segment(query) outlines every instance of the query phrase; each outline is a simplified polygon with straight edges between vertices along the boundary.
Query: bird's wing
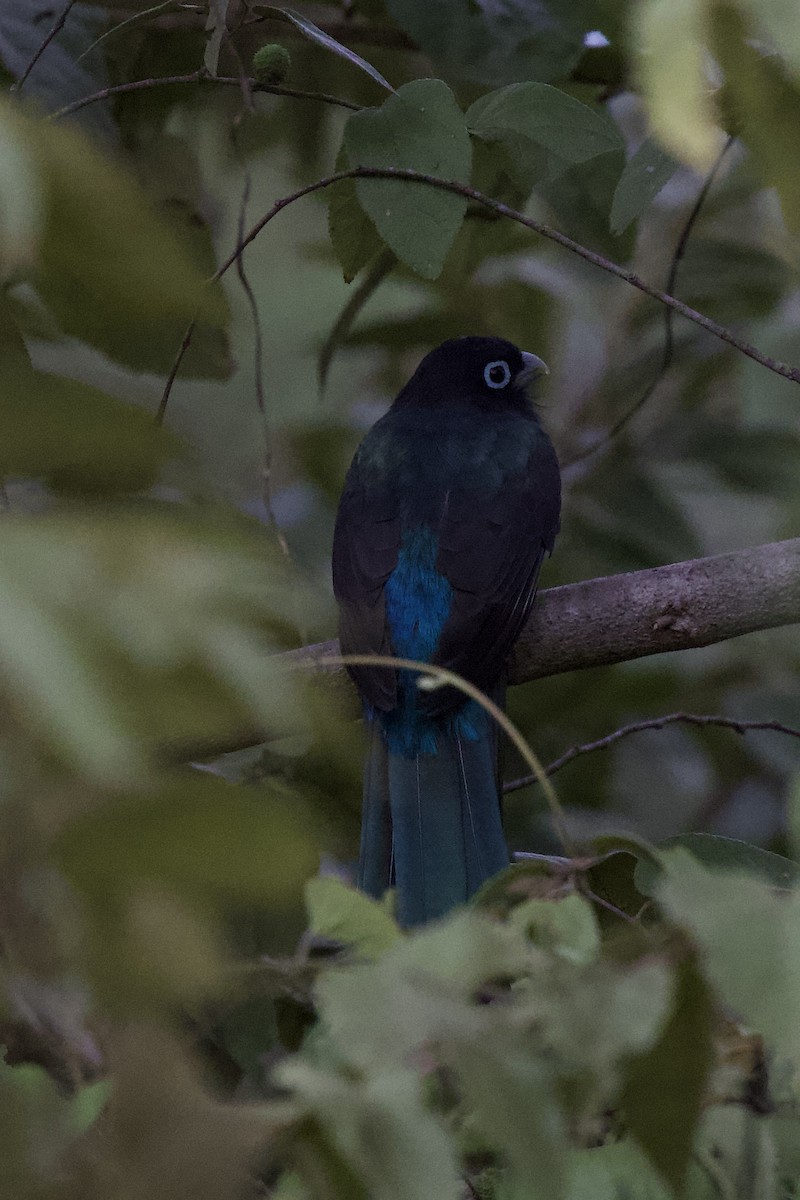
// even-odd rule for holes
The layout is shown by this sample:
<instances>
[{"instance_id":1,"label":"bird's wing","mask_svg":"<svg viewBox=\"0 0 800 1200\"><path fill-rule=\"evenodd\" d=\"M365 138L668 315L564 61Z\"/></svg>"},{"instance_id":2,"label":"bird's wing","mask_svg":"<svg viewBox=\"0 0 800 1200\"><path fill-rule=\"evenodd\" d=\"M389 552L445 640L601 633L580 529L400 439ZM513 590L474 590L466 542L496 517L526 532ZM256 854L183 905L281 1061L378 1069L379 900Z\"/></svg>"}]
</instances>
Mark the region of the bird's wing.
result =
<instances>
[{"instance_id":1,"label":"bird's wing","mask_svg":"<svg viewBox=\"0 0 800 1200\"><path fill-rule=\"evenodd\" d=\"M560 478L557 460L550 441L537 429L525 467L504 479L493 495L483 496L469 485L450 494L441 524L437 565L454 589L452 606L433 661L460 674L487 692L498 682L510 652L525 623L535 596L538 575L545 553L551 551L559 525L560 503ZM448 688L430 692L423 703L431 715L443 714L458 703L461 697Z\"/></svg>"},{"instance_id":2,"label":"bird's wing","mask_svg":"<svg viewBox=\"0 0 800 1200\"><path fill-rule=\"evenodd\" d=\"M364 470L358 454L349 471L337 514L333 544L333 585L340 612L340 646L343 654L371 654L387 656L392 653L385 614L384 585L397 564L401 538L398 505L387 488L377 488ZM386 711L394 707L396 700L396 672L380 667L356 666L348 668L362 696L377 709Z\"/></svg>"}]
</instances>

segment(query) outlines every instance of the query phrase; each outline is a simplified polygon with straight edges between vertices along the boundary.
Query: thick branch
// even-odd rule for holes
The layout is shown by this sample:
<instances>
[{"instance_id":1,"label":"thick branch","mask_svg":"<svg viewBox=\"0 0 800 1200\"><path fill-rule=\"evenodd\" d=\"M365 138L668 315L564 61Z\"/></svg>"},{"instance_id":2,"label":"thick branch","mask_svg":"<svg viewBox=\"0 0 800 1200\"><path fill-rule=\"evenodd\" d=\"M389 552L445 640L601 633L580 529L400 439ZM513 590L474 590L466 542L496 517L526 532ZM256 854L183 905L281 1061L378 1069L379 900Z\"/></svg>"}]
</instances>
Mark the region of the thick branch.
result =
<instances>
[{"instance_id":1,"label":"thick branch","mask_svg":"<svg viewBox=\"0 0 800 1200\"><path fill-rule=\"evenodd\" d=\"M569 671L622 662L669 651L697 648L760 630L800 622L800 537L745 550L634 572L603 577L549 589L539 595L510 663L509 682L514 685ZM286 658L303 662L338 653L337 644L331 641L288 653Z\"/></svg>"},{"instance_id":2,"label":"thick branch","mask_svg":"<svg viewBox=\"0 0 800 1200\"><path fill-rule=\"evenodd\" d=\"M565 672L631 660L668 651L697 648L764 629L800 622L800 537L737 552L635 572L599 578L545 590L539 596L510 663L509 683L518 684ZM286 663L315 671L357 713L354 689L344 668L326 662L340 653L337 641L329 641L287 652L281 656ZM189 744L174 742L162 747L161 756L165 764L209 758L255 745L270 737L267 729L251 728L217 741Z\"/></svg>"},{"instance_id":3,"label":"thick branch","mask_svg":"<svg viewBox=\"0 0 800 1200\"><path fill-rule=\"evenodd\" d=\"M697 648L764 629L800 622L800 537L737 552L635 572L599 578L545 590L538 597L510 664L509 683L518 684L565 672L626 661L669 651ZM344 668L321 662L339 654L338 642L330 641L290 651L281 656L287 663L313 670L338 692L343 703L354 702L355 692ZM260 743L269 737L268 730L253 728L214 742L164 745L161 757L167 763L210 758Z\"/></svg>"}]
</instances>

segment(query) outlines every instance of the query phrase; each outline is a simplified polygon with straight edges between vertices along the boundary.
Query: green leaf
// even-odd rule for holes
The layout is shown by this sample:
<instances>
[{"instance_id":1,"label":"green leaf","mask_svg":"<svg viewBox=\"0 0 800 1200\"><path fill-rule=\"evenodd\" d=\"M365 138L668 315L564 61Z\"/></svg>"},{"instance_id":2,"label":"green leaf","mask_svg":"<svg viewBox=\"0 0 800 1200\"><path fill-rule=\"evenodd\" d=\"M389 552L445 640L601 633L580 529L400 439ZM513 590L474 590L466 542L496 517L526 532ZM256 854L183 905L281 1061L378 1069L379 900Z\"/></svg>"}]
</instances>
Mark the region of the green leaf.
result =
<instances>
[{"instance_id":1,"label":"green leaf","mask_svg":"<svg viewBox=\"0 0 800 1200\"><path fill-rule=\"evenodd\" d=\"M556 88L540 83L519 83L487 94L476 101L466 113L465 120L471 131L486 139L504 141L506 137L526 140L543 149L555 160L551 174L563 165L584 162L601 154L623 149L624 143L615 123L601 110L595 110Z\"/></svg>"},{"instance_id":2,"label":"green leaf","mask_svg":"<svg viewBox=\"0 0 800 1200\"><path fill-rule=\"evenodd\" d=\"M611 230L619 235L635 220L640 216L676 171L678 164L653 138L648 138L641 145L625 166L614 193L610 217Z\"/></svg>"},{"instance_id":3,"label":"green leaf","mask_svg":"<svg viewBox=\"0 0 800 1200\"><path fill-rule=\"evenodd\" d=\"M512 925L522 930L528 939L545 950L549 950L577 963L591 962L596 958L600 947L599 931L592 905L580 895L574 893L557 900L530 899L512 909L509 920Z\"/></svg>"},{"instance_id":4,"label":"green leaf","mask_svg":"<svg viewBox=\"0 0 800 1200\"><path fill-rule=\"evenodd\" d=\"M637 866L637 859L627 852L615 852L607 855L599 860L587 873L587 878L593 894L632 917L636 917L645 903L645 899L635 886L635 870ZM601 924L617 924L619 918L601 907L596 914Z\"/></svg>"},{"instance_id":5,"label":"green leaf","mask_svg":"<svg viewBox=\"0 0 800 1200\"><path fill-rule=\"evenodd\" d=\"M82 891L105 900L114 893L126 895L140 880L155 882L188 897L217 896L254 902L280 900L295 890L318 866L318 852L299 813L292 810L290 794L279 790L253 789L230 785L206 772L186 770L163 780L152 794L124 796L68 823L55 841L55 852L61 868Z\"/></svg>"},{"instance_id":6,"label":"green leaf","mask_svg":"<svg viewBox=\"0 0 800 1200\"><path fill-rule=\"evenodd\" d=\"M670 1194L644 1154L634 1142L627 1140L587 1150L574 1150L570 1156L570 1182L567 1192L567 1200L656 1200L670 1200Z\"/></svg>"},{"instance_id":7,"label":"green leaf","mask_svg":"<svg viewBox=\"0 0 800 1200\"><path fill-rule=\"evenodd\" d=\"M4 278L8 279L33 266L46 215L42 184L36 156L26 132L25 123L18 118L10 106L0 106L0 262Z\"/></svg>"},{"instance_id":8,"label":"green leaf","mask_svg":"<svg viewBox=\"0 0 800 1200\"><path fill-rule=\"evenodd\" d=\"M740 6L756 24L764 30L777 52L790 66L794 74L800 74L800 10L793 4L788 4L783 0L740 0Z\"/></svg>"},{"instance_id":9,"label":"green leaf","mask_svg":"<svg viewBox=\"0 0 800 1200\"><path fill-rule=\"evenodd\" d=\"M329 51L362 70L381 86L391 92L396 91L379 71L349 47L345 46L330 35L316 26L309 18L291 9L258 4L259 9L291 24L304 36L314 43Z\"/></svg>"},{"instance_id":10,"label":"green leaf","mask_svg":"<svg viewBox=\"0 0 800 1200\"><path fill-rule=\"evenodd\" d=\"M346 126L343 145L350 165L405 168L463 183L469 182L471 150L464 119L449 88L440 80L426 79L404 85L379 108L353 114ZM437 278L466 211L466 199L415 182L359 179L356 183L357 198L385 242L403 263L427 279Z\"/></svg>"},{"instance_id":11,"label":"green leaf","mask_svg":"<svg viewBox=\"0 0 800 1200\"><path fill-rule=\"evenodd\" d=\"M556 175L539 181L536 186L538 193L546 199L558 217L560 227L580 242L619 260L629 259L633 241L633 229L625 235L616 236L611 234L609 222L614 193L625 165L624 151L620 145L616 150L596 156L583 163L569 164Z\"/></svg>"},{"instance_id":12,"label":"green leaf","mask_svg":"<svg viewBox=\"0 0 800 1200\"><path fill-rule=\"evenodd\" d=\"M731 111L738 132L752 153L767 184L776 188L787 225L794 234L800 233L800 166L796 152L796 132L800 118L800 89L775 56L764 56L752 43L752 34L740 14L730 7L718 5L713 8L714 50L726 77L725 102Z\"/></svg>"},{"instance_id":13,"label":"green leaf","mask_svg":"<svg viewBox=\"0 0 800 1200\"><path fill-rule=\"evenodd\" d=\"M442 1125L424 1108L419 1082L409 1069L379 1069L357 1080L318 1071L298 1058L281 1065L276 1072L277 1081L314 1116L356 1177L363 1182L365 1194L372 1200L459 1200L462 1191L452 1144Z\"/></svg>"},{"instance_id":14,"label":"green leaf","mask_svg":"<svg viewBox=\"0 0 800 1200\"><path fill-rule=\"evenodd\" d=\"M753 877L773 887L790 888L800 883L800 865L779 855L743 841L704 833L688 833L674 836L660 843L658 851L671 850L679 847L689 851L697 861L711 868L726 870L745 871ZM635 885L643 895L652 896L657 888L661 871L660 856L657 862L643 860L638 863L635 874Z\"/></svg>"},{"instance_id":15,"label":"green leaf","mask_svg":"<svg viewBox=\"0 0 800 1200\"><path fill-rule=\"evenodd\" d=\"M341 181L329 189L328 208L328 228L332 246L341 266L345 282L350 283L361 270L383 247L383 243L373 223L360 205L356 191L355 179ZM343 146L337 157L335 171L347 169L348 163Z\"/></svg>"},{"instance_id":16,"label":"green leaf","mask_svg":"<svg viewBox=\"0 0 800 1200\"><path fill-rule=\"evenodd\" d=\"M412 0L387 0L387 8L391 17L434 62L444 64L459 76L484 85L536 79L549 81L565 78L583 53L583 35L595 14L588 12L585 5L577 2L566 5L531 4L525 0L507 0L502 4L473 5L467 0L440 0L434 5Z\"/></svg>"},{"instance_id":17,"label":"green leaf","mask_svg":"<svg viewBox=\"0 0 800 1200\"><path fill-rule=\"evenodd\" d=\"M634 834L603 834L592 839L590 844L594 852L599 855L616 853L629 854L639 860L656 863L658 862L657 848L652 844Z\"/></svg>"},{"instance_id":18,"label":"green leaf","mask_svg":"<svg viewBox=\"0 0 800 1200\"><path fill-rule=\"evenodd\" d=\"M669 152L700 171L705 171L711 166L722 145L722 134L715 124L710 85L705 68L708 7L705 0L647 0L634 10L633 33L638 55L638 75L654 134Z\"/></svg>"},{"instance_id":19,"label":"green leaf","mask_svg":"<svg viewBox=\"0 0 800 1200\"><path fill-rule=\"evenodd\" d=\"M352 946L363 958L378 958L404 936L384 905L332 876L322 876L308 881L305 892L310 928L314 934Z\"/></svg>"},{"instance_id":20,"label":"green leaf","mask_svg":"<svg viewBox=\"0 0 800 1200\"><path fill-rule=\"evenodd\" d=\"M477 989L490 980L516 975L527 965L529 950L519 932L472 911L458 912L447 920L398 941L376 963L328 972L319 980L317 989L320 1012L341 1056L363 1070L377 1063L404 1063L424 1043L438 1040L447 1029L452 1035L455 1021L464 1020L472 1030L472 1016L469 1004ZM453 1003L442 1002L445 993Z\"/></svg>"},{"instance_id":21,"label":"green leaf","mask_svg":"<svg viewBox=\"0 0 800 1200\"><path fill-rule=\"evenodd\" d=\"M655 1045L644 1055L634 1060L629 1072L622 1101L628 1129L675 1193L681 1196L692 1152L708 1076L713 1060L714 1007L707 985L692 962L680 967L672 1013Z\"/></svg>"},{"instance_id":22,"label":"green leaf","mask_svg":"<svg viewBox=\"0 0 800 1200\"><path fill-rule=\"evenodd\" d=\"M697 1145L698 1167L707 1180L707 1190L702 1190L696 1177L693 1187L687 1188L687 1200L718 1200L722 1196L757 1198L791 1196L797 1185L797 1168L789 1172L780 1169L776 1143L776 1133L782 1123L775 1114L766 1119L762 1112L753 1111L745 1104L716 1104L708 1110ZM797 1122L795 1117L791 1122L793 1135L796 1139Z\"/></svg>"},{"instance_id":23,"label":"green leaf","mask_svg":"<svg viewBox=\"0 0 800 1200\"><path fill-rule=\"evenodd\" d=\"M41 205L42 217L35 249L34 283L66 333L76 333L104 349L110 329L124 327L130 338L157 337L164 319L186 323L196 316L216 327L224 326L229 316L221 286L208 286L196 261L165 221L158 216L134 181L75 129L20 116L8 102L0 104L0 128L12 128L29 146L37 167L37 185L29 203Z\"/></svg>"},{"instance_id":24,"label":"green leaf","mask_svg":"<svg viewBox=\"0 0 800 1200\"><path fill-rule=\"evenodd\" d=\"M699 949L706 976L718 991L722 1000L754 1030L762 1034L769 1044L797 1060L797 1030L800 1025L800 893L781 894L743 871L718 871L701 864L682 846L662 853L664 873L656 887L656 901L672 920L686 929Z\"/></svg>"},{"instance_id":25,"label":"green leaf","mask_svg":"<svg viewBox=\"0 0 800 1200\"><path fill-rule=\"evenodd\" d=\"M470 1110L470 1123L509 1164L510 1176L507 1192L510 1200L550 1200L563 1194L566 1162L566 1138L555 1090L541 1060L517 1037L488 1022L482 1036L444 1047L445 1058L457 1075L462 1092Z\"/></svg>"},{"instance_id":26,"label":"green leaf","mask_svg":"<svg viewBox=\"0 0 800 1200\"><path fill-rule=\"evenodd\" d=\"M157 481L162 464L181 457L186 453L177 438L167 430L155 426L150 414L133 405L128 405L82 383L29 370L22 372L10 371L0 363L0 475L40 477L57 490L80 494L109 494L146 489Z\"/></svg>"},{"instance_id":27,"label":"green leaf","mask_svg":"<svg viewBox=\"0 0 800 1200\"><path fill-rule=\"evenodd\" d=\"M308 619L314 610L298 579L263 531L155 505L142 509L99 516L79 509L0 522L0 701L34 745L98 783L138 785L159 744L174 742L175 748L207 738L218 741L256 720L278 733L302 731L305 718L297 677L289 676L274 653L304 607Z\"/></svg>"},{"instance_id":28,"label":"green leaf","mask_svg":"<svg viewBox=\"0 0 800 1200\"><path fill-rule=\"evenodd\" d=\"M700 236L690 242L680 273L680 293L687 303L724 324L772 314L790 280L787 265L767 250L743 244L741 239L704 237Z\"/></svg>"}]
</instances>

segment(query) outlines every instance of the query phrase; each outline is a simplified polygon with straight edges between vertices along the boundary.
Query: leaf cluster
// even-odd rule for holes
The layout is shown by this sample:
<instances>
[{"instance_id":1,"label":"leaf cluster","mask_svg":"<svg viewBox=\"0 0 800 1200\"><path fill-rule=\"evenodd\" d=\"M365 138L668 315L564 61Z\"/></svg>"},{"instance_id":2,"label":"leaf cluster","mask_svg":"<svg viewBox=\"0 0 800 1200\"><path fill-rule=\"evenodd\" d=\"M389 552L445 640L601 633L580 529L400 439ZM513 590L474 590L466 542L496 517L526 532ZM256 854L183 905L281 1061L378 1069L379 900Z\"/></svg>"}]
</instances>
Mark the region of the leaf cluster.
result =
<instances>
[{"instance_id":1,"label":"leaf cluster","mask_svg":"<svg viewBox=\"0 0 800 1200\"><path fill-rule=\"evenodd\" d=\"M430 1198L796 1197L800 1183L797 1098L798 947L796 751L778 736L668 727L580 758L559 776L559 793L582 858L555 855L540 800L528 790L507 804L511 848L533 852L443 924L407 935L391 914L329 875L313 878L323 850L344 874L354 853L361 746L345 706L284 671L278 651L332 631L326 574L332 509L350 449L425 349L448 335L500 332L549 360L553 390L538 400L565 464L565 524L549 583L647 566L796 531L798 449L795 388L684 323L667 328L657 306L543 240L422 182L358 178L280 212L239 259L232 251L277 197L341 168L399 167L473 186L658 283L778 357L797 361L797 117L800 17L772 0L543 1L538 4L356 0L344 22L333 5L301 12L253 3L76 5L48 45L38 0L13 0L0 11L0 55L9 92L0 105L0 657L0 1098L5 1144L0 1200L177 1200ZM702 656L557 678L511 697L512 713L544 759L632 719L678 708L799 723L796 638L774 634ZM248 78L255 52L286 40L278 84ZM689 216L725 138L735 139L697 213ZM610 440L607 434L656 379L656 395ZM170 374L190 322L194 331L173 389ZM327 399L314 386L319 350L329 374ZM271 519L279 521L293 561L280 550ZM167 389L166 424L152 420Z\"/></svg>"}]
</instances>

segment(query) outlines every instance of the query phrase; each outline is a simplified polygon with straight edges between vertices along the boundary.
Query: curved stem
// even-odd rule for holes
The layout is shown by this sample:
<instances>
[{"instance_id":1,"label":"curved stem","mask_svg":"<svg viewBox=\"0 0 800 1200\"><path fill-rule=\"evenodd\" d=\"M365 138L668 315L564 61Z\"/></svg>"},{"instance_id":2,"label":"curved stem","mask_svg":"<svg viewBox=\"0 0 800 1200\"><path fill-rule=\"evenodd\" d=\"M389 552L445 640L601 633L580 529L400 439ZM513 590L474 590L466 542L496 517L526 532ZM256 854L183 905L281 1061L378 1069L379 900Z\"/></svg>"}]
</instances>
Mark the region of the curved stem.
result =
<instances>
[{"instance_id":1,"label":"curved stem","mask_svg":"<svg viewBox=\"0 0 800 1200\"><path fill-rule=\"evenodd\" d=\"M36 50L19 79L11 86L10 91L15 92L21 90L34 67L50 44L58 35L63 28L69 15L77 0L68 0L52 27Z\"/></svg>"},{"instance_id":2,"label":"curved stem","mask_svg":"<svg viewBox=\"0 0 800 1200\"><path fill-rule=\"evenodd\" d=\"M564 848L570 856L574 856L574 847L568 832L563 809L540 761L523 736L501 708L477 687L458 674L440 666L411 659L376 655L348 655L327 656L317 662L320 667L359 665L413 670L427 676L428 680L418 682L418 686L426 690L447 686L453 687L480 704L502 729L528 765L545 793L555 831Z\"/></svg>"},{"instance_id":3,"label":"curved stem","mask_svg":"<svg viewBox=\"0 0 800 1200\"><path fill-rule=\"evenodd\" d=\"M618 418L598 440L586 449L574 455L561 465L563 470L569 468L592 457L610 444L638 413L651 397L671 365L674 358L673 309L667 306L664 311L664 342L662 359L654 377L630 408ZM665 287L666 293L672 294L676 282L678 269L684 256L688 240L700 215L706 199L727 153L735 141L735 137L730 135L707 175L702 187L684 224L674 250Z\"/></svg>"},{"instance_id":4,"label":"curved stem","mask_svg":"<svg viewBox=\"0 0 800 1200\"><path fill-rule=\"evenodd\" d=\"M68 104L49 116L49 120L57 120L71 115L92 104L117 96L160 87L203 84L242 88L242 78L210 75L204 67L188 74L148 78L110 86ZM324 92L308 91L263 83L249 77L246 81L252 91L273 95L312 100L354 111L360 111L363 106Z\"/></svg>"},{"instance_id":5,"label":"curved stem","mask_svg":"<svg viewBox=\"0 0 800 1200\"><path fill-rule=\"evenodd\" d=\"M209 282L216 282L228 271L244 250L281 211L300 199L348 179L367 179L400 180L420 184L463 197L502 217L509 219L570 251L593 265L622 280L691 321L773 372L796 383L800 383L800 369L772 358L725 327L643 280L634 272L615 263L557 230L490 197L465 184L412 170L399 168L378 168L358 166L331 175L307 185L279 199L251 229L217 270ZM188 329L167 383L158 411L158 420L162 420L174 380L182 358L193 336L195 321Z\"/></svg>"}]
</instances>

